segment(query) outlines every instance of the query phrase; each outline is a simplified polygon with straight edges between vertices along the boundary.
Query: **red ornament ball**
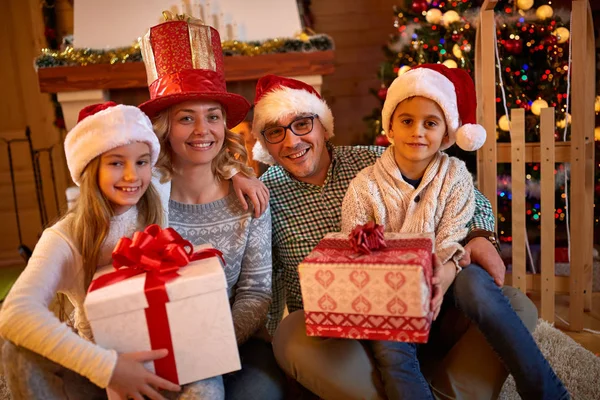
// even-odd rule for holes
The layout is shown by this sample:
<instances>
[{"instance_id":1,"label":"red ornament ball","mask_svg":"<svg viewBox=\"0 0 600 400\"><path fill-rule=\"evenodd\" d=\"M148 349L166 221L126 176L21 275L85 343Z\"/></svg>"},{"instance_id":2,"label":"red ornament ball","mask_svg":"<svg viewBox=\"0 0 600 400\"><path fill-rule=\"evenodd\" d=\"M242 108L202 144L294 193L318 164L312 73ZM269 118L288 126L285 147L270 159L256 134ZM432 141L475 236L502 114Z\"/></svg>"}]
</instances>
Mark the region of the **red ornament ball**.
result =
<instances>
[{"instance_id":1,"label":"red ornament ball","mask_svg":"<svg viewBox=\"0 0 600 400\"><path fill-rule=\"evenodd\" d=\"M422 13L428 9L428 4L426 0L413 0L412 5L412 11L418 14Z\"/></svg>"},{"instance_id":2,"label":"red ornament ball","mask_svg":"<svg viewBox=\"0 0 600 400\"><path fill-rule=\"evenodd\" d=\"M387 87L383 86L378 90L377 95L381 100L385 100L387 95L388 89Z\"/></svg>"},{"instance_id":3,"label":"red ornament ball","mask_svg":"<svg viewBox=\"0 0 600 400\"><path fill-rule=\"evenodd\" d=\"M556 36L552 35L551 35L544 39L542 43L545 46L552 46L556 44L557 44L557 40Z\"/></svg>"},{"instance_id":4,"label":"red ornament ball","mask_svg":"<svg viewBox=\"0 0 600 400\"><path fill-rule=\"evenodd\" d=\"M505 39L504 47L509 54L517 55L522 53L523 49L523 45L521 40L515 39L507 39L506 41Z\"/></svg>"},{"instance_id":5,"label":"red ornament ball","mask_svg":"<svg viewBox=\"0 0 600 400\"><path fill-rule=\"evenodd\" d=\"M384 147L388 147L391 144L386 135L380 134L379 136L378 134L375 140L375 145Z\"/></svg>"}]
</instances>

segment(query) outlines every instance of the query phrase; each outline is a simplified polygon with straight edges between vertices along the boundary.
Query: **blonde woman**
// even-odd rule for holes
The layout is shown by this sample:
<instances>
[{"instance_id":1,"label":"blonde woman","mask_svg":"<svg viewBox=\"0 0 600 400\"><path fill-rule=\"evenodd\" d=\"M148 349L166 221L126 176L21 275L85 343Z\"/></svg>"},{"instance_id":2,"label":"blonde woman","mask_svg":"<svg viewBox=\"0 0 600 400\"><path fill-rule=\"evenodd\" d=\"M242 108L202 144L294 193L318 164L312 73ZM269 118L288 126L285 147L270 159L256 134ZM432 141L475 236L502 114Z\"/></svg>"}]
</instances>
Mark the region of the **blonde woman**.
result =
<instances>
[{"instance_id":1,"label":"blonde woman","mask_svg":"<svg viewBox=\"0 0 600 400\"><path fill-rule=\"evenodd\" d=\"M73 181L80 186L81 192L73 209L58 222L44 231L25 270L15 284L4 303L0 317L0 335L7 340L2 352L8 385L14 400L39 399L106 398L105 387L119 397L141 399L143 395L151 399L163 399L157 388L179 391L178 386L149 372L142 363L167 356L166 350L121 354L94 344L89 324L83 310L84 299L96 268L110 263L112 251L120 237L128 236L150 224L162 223L161 199L151 183L152 167L158 158L159 144L148 117L137 108L109 103L87 107L81 112L78 124L65 138L65 151L68 165ZM58 292L67 297L74 306L73 320L60 321L48 308Z\"/></svg>"},{"instance_id":2,"label":"blonde woman","mask_svg":"<svg viewBox=\"0 0 600 400\"><path fill-rule=\"evenodd\" d=\"M243 367L240 371L185 386L182 394L188 398L215 399L279 399L284 397L284 376L276 363L270 342L263 340L267 315L271 300L272 261L271 256L271 219L266 188L254 178L253 170L247 165L247 155L242 136L229 130L244 120L250 106L243 97L226 91L223 69L223 59L218 32L212 28L192 21L168 21L150 29L142 41L142 51L150 83L150 100L139 106L153 120L154 130L161 144L161 152L156 166L155 181L161 196L166 224L195 245L208 243L223 252L234 327ZM244 207L234 188L234 181L255 194L265 211Z\"/></svg>"}]
</instances>

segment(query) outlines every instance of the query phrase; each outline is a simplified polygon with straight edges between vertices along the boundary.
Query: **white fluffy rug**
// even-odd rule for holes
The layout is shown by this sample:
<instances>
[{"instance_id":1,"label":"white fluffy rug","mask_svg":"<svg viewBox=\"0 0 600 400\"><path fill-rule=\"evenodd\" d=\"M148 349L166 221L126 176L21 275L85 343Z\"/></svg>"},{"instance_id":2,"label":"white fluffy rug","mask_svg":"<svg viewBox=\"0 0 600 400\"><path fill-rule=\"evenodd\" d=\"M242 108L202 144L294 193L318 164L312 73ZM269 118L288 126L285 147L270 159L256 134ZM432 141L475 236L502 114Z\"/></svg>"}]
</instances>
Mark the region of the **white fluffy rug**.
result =
<instances>
[{"instance_id":1,"label":"white fluffy rug","mask_svg":"<svg viewBox=\"0 0 600 400\"><path fill-rule=\"evenodd\" d=\"M566 386L573 399L589 400L600 399L600 358L581 346L571 338L545 321L540 319L533 335L542 352L558 376ZM498 399L507 400L519 399L513 377L509 376Z\"/></svg>"},{"instance_id":2,"label":"white fluffy rug","mask_svg":"<svg viewBox=\"0 0 600 400\"><path fill-rule=\"evenodd\" d=\"M568 336L543 320L539 320L538 325L534 333L534 337L541 350L559 377L565 384L574 399L589 400L600 399L600 386L598 382L600 375L600 358L584 348ZM500 400L508 400L519 399L515 386L513 378L509 376L500 395ZM3 378L0 364L0 400L9 400L10 397Z\"/></svg>"}]
</instances>

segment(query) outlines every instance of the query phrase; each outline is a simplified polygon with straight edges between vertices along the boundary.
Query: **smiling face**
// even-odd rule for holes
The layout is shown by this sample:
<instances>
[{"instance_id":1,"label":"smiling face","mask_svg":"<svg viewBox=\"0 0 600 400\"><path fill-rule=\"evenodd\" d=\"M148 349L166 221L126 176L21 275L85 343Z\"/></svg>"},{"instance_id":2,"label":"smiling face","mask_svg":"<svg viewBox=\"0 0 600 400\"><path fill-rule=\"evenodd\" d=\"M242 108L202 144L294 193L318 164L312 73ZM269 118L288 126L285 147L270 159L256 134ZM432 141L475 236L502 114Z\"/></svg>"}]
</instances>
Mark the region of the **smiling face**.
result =
<instances>
[{"instance_id":1,"label":"smiling face","mask_svg":"<svg viewBox=\"0 0 600 400\"><path fill-rule=\"evenodd\" d=\"M115 214L119 215L126 211L132 206L136 205L150 184L152 174L150 149L147 143L140 142L136 142L128 145L121 146L104 153L100 157L100 163L98 173L98 185L100 189L109 201Z\"/></svg>"},{"instance_id":2,"label":"smiling face","mask_svg":"<svg viewBox=\"0 0 600 400\"><path fill-rule=\"evenodd\" d=\"M187 165L209 165L222 149L225 135L225 121L222 106L217 102L209 100L194 100L178 104L169 111L169 124L170 128L168 140L172 151L172 162L175 167L181 167Z\"/></svg>"},{"instance_id":3,"label":"smiling face","mask_svg":"<svg viewBox=\"0 0 600 400\"><path fill-rule=\"evenodd\" d=\"M421 176L408 176L414 179L420 178L428 165L440 148L448 139L447 128L443 111L436 102L424 97L417 96L403 100L398 104L392 116L390 129L388 135L394 142L394 157L402 173L406 174L410 171L421 171Z\"/></svg>"},{"instance_id":4,"label":"smiling face","mask_svg":"<svg viewBox=\"0 0 600 400\"><path fill-rule=\"evenodd\" d=\"M289 128L285 132L285 138L280 143L272 144L265 141L266 148L277 164L281 165L287 171L298 180L315 184L320 184L321 177L325 175L329 166L329 156L326 145L325 134L325 130L318 117L314 116L313 127L310 132L301 136L296 136ZM287 126L297 120L313 115L309 113L304 114L290 115L276 122L265 125L265 130L278 126Z\"/></svg>"}]
</instances>

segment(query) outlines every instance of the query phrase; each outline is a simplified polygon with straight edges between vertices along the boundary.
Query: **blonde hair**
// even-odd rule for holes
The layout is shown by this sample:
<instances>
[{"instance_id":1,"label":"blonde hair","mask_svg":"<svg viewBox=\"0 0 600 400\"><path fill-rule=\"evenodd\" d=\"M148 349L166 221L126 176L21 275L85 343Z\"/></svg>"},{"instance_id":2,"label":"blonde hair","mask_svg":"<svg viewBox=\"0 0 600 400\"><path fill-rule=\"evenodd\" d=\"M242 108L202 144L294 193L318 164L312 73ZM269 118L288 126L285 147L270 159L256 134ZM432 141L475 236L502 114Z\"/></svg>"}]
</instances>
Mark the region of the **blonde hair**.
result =
<instances>
[{"instance_id":1,"label":"blonde hair","mask_svg":"<svg viewBox=\"0 0 600 400\"><path fill-rule=\"evenodd\" d=\"M97 267L101 248L109 232L111 219L115 215L110 202L101 190L98 183L98 177L101 156L97 156L86 166L81 176L80 185L80 193L73 207L62 219L69 219L68 228L70 235L81 255L83 263L84 279L84 289L87 291ZM153 224L162 224L163 213L159 194L151 183L136 205L138 209L138 226L143 227ZM73 325L66 311L66 296L59 293L59 318Z\"/></svg>"},{"instance_id":2,"label":"blonde hair","mask_svg":"<svg viewBox=\"0 0 600 400\"><path fill-rule=\"evenodd\" d=\"M229 179L237 172L241 172L248 177L255 177L254 171L248 164L248 155L245 146L245 141L243 136L228 129L226 125L224 126L225 136L222 148L212 162L211 168L214 175L218 180L225 179ZM156 166L156 168L160 173L160 179L161 183L167 182L171 179L174 172L173 163L173 151L169 143L170 123L170 114L171 108L161 111L157 116L152 119L154 131L158 138L161 149ZM227 120L225 111L221 105L221 108L225 122Z\"/></svg>"}]
</instances>

